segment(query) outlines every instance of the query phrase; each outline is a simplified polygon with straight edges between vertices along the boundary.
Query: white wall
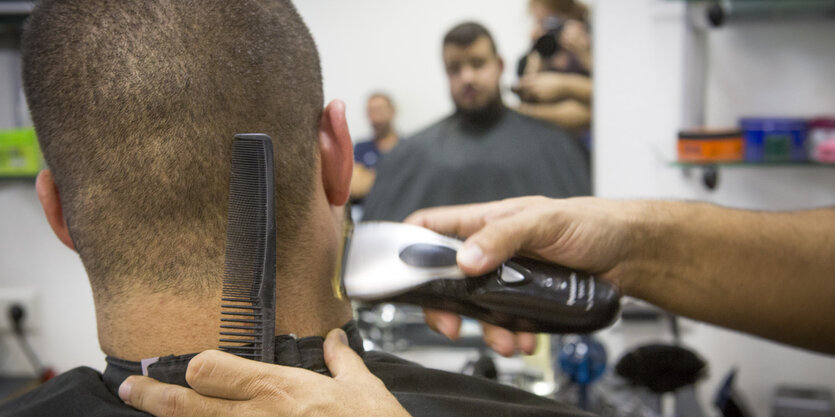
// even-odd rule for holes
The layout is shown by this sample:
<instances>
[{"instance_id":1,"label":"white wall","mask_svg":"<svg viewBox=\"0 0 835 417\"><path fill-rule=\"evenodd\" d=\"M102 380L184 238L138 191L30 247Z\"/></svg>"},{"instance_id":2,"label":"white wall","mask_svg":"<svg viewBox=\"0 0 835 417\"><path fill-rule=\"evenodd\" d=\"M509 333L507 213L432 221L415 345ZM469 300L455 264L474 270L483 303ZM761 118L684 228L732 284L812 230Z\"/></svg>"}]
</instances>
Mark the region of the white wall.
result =
<instances>
[{"instance_id":1,"label":"white wall","mask_svg":"<svg viewBox=\"0 0 835 417\"><path fill-rule=\"evenodd\" d=\"M19 292L33 290L36 294L34 310L27 315L34 326L30 342L45 365L64 371L80 365L87 365L104 369L104 355L100 352L97 341L92 296L83 267L78 257L55 238L44 217L35 193L33 181L0 181L0 291ZM0 129L15 127L29 117L19 110L19 53L12 43L3 43L0 47ZM0 374L31 374L32 369L20 350L19 346L9 333L0 332ZM6 319L4 310L2 320Z\"/></svg>"},{"instance_id":2,"label":"white wall","mask_svg":"<svg viewBox=\"0 0 835 417\"><path fill-rule=\"evenodd\" d=\"M595 132L594 176L597 195L614 198L661 198L705 200L728 206L767 210L807 208L835 204L835 168L737 168L720 170L720 186L714 193L703 189L696 171L689 178L668 163L675 159L675 138L682 121L683 85L684 3L655 0L599 0L595 2ZM708 33L707 123L713 126L733 126L740 115L802 115L835 114L835 80L832 76L835 59L835 27L830 20L794 22L767 21L741 23ZM777 383L823 385L835 391L835 359L787 347L691 321L683 341L708 359L711 374L700 390L704 405L710 404L720 378L733 366L739 367L738 385L758 416L770 416L770 398ZM616 358L618 351L637 342L621 328L605 335ZM663 336L649 334L644 340Z\"/></svg>"}]
</instances>

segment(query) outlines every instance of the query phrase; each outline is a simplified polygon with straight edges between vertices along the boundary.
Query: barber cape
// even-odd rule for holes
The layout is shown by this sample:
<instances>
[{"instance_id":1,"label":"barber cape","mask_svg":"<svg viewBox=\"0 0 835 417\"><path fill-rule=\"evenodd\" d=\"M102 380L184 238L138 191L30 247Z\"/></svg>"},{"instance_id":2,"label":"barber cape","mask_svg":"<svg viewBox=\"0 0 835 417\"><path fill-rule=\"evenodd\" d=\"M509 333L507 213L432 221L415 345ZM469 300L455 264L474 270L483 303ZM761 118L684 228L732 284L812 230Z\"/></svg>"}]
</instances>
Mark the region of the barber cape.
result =
<instances>
[{"instance_id":1,"label":"barber cape","mask_svg":"<svg viewBox=\"0 0 835 417\"><path fill-rule=\"evenodd\" d=\"M404 407L414 416L589 416L582 412L554 401L484 379L429 369L382 352L364 352L362 345L362 339L355 323L351 321L343 327L349 339L349 344L363 359L370 371L380 379ZM143 373L141 363L108 357L108 364L103 374L86 367L77 368L62 374L21 397L0 406L0 417L48 416L147 416L147 414L124 404L118 397L118 386L129 376ZM327 375L328 371L324 361L322 337L309 337L297 339L287 334L275 338L275 358L277 364L304 368ZM163 382L187 386L185 375L188 363L196 354L163 357L147 367L147 375Z\"/></svg>"},{"instance_id":2,"label":"barber cape","mask_svg":"<svg viewBox=\"0 0 835 417\"><path fill-rule=\"evenodd\" d=\"M503 107L486 123L472 123L460 114L453 114L401 143L390 152L378 167L374 186L364 201L364 220L401 221L414 211L422 208L446 205L484 202L528 195L540 195L555 198L589 195L591 190L588 156L584 149L563 130L544 122Z\"/></svg>"}]
</instances>

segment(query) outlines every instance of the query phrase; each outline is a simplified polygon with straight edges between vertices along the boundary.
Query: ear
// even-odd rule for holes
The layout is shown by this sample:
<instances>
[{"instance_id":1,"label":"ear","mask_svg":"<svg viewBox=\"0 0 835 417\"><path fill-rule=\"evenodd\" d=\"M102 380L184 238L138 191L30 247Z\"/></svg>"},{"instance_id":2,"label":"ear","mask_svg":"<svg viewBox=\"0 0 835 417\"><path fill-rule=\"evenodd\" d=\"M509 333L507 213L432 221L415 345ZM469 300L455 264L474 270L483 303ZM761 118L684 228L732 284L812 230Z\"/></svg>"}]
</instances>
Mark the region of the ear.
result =
<instances>
[{"instance_id":1,"label":"ear","mask_svg":"<svg viewBox=\"0 0 835 417\"><path fill-rule=\"evenodd\" d=\"M36 191L41 204L49 224L60 241L73 250L75 250L63 212L58 189L50 170L47 169L40 172L36 181Z\"/></svg>"},{"instance_id":2,"label":"ear","mask_svg":"<svg viewBox=\"0 0 835 417\"><path fill-rule=\"evenodd\" d=\"M500 74L503 74L505 64L503 59L501 56L497 56L498 61L499 69Z\"/></svg>"},{"instance_id":3,"label":"ear","mask_svg":"<svg viewBox=\"0 0 835 417\"><path fill-rule=\"evenodd\" d=\"M339 100L334 100L326 106L323 112L319 130L320 152L322 167L322 179L328 202L334 206L342 206L346 204L350 195L350 185L353 168L353 146L345 115L345 104Z\"/></svg>"}]
</instances>

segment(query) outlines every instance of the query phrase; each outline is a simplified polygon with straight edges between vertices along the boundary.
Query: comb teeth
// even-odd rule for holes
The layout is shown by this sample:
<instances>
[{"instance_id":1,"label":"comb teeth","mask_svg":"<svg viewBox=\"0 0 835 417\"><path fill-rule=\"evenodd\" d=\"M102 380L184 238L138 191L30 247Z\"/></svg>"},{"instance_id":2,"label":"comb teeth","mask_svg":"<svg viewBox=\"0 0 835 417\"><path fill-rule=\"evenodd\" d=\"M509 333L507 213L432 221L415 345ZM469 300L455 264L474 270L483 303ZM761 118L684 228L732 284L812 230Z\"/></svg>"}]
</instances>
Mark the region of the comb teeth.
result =
<instances>
[{"instance_id":1,"label":"comb teeth","mask_svg":"<svg viewBox=\"0 0 835 417\"><path fill-rule=\"evenodd\" d=\"M247 358L272 363L274 359L275 293L275 250L274 173L272 143L268 136L261 134L244 134L235 136L232 155L232 171L230 183L224 274L222 292L220 336L218 349Z\"/></svg>"}]
</instances>

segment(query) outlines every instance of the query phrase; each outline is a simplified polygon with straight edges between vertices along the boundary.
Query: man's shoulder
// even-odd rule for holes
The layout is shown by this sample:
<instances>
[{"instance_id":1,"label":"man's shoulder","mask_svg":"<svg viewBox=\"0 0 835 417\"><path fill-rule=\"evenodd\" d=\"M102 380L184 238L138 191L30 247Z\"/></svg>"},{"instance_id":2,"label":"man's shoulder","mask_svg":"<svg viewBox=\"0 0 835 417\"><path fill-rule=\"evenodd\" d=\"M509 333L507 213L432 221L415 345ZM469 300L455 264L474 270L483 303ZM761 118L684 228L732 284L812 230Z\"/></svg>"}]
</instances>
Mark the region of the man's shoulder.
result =
<instances>
[{"instance_id":1,"label":"man's shoulder","mask_svg":"<svg viewBox=\"0 0 835 417\"><path fill-rule=\"evenodd\" d=\"M108 390L102 379L101 373L89 367L79 367L63 373L27 393L0 406L0 417L39 416L59 415L66 416L148 416L146 414L126 405L116 396Z\"/></svg>"},{"instance_id":2,"label":"man's shoulder","mask_svg":"<svg viewBox=\"0 0 835 417\"><path fill-rule=\"evenodd\" d=\"M430 141L434 139L439 139L443 136L443 133L453 121L455 115L451 114L427 126L408 137L409 142L425 144L426 141Z\"/></svg>"},{"instance_id":3,"label":"man's shoulder","mask_svg":"<svg viewBox=\"0 0 835 417\"><path fill-rule=\"evenodd\" d=\"M528 130L551 135L558 135L570 138L569 133L564 129L551 123L519 112L513 109L508 109L508 113L511 123L518 127L520 126Z\"/></svg>"},{"instance_id":4,"label":"man's shoulder","mask_svg":"<svg viewBox=\"0 0 835 417\"><path fill-rule=\"evenodd\" d=\"M508 416L589 416L576 408L518 389L485 379L423 367L419 365L386 353L378 352L367 352L364 359L370 371L382 381L404 407L414 416L438 416L479 415Z\"/></svg>"},{"instance_id":5,"label":"man's shoulder","mask_svg":"<svg viewBox=\"0 0 835 417\"><path fill-rule=\"evenodd\" d=\"M363 140L359 141L354 144L354 148L355 152L361 150L366 150L375 148L374 143L375 142L371 139L367 140Z\"/></svg>"}]
</instances>

